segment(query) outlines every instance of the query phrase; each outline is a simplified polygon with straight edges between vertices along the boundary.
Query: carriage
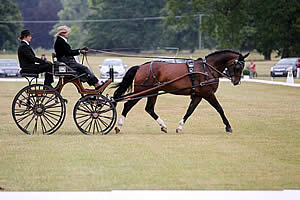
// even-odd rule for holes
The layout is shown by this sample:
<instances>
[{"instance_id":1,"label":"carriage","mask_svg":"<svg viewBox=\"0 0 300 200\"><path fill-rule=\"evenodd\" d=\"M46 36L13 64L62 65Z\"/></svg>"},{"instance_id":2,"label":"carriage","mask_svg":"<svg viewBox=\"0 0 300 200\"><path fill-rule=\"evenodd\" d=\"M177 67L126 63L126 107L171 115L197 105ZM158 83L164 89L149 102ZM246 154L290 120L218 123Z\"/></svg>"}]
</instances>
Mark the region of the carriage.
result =
<instances>
[{"instance_id":1,"label":"carriage","mask_svg":"<svg viewBox=\"0 0 300 200\"><path fill-rule=\"evenodd\" d=\"M82 80L83 82L87 74L79 74L75 71L65 64L56 60L55 52L52 54L53 64L53 74L59 78L57 85L53 88L42 84L38 84L37 80L40 75L36 74L22 73L22 76L26 78L28 82L28 86L26 86L18 92L13 101L12 106L12 112L13 118L19 128L26 134L44 134L48 135L52 134L60 128L64 121L66 114L66 106L67 100L61 96L61 92L64 86L69 83L74 84L81 95L81 98L76 103L73 110L73 116L75 124L82 133L87 134L107 134L113 127L116 121L117 116L115 107L110 99L102 94L106 88L113 80L113 68L110 69L110 78L106 80L98 90L94 89L87 89L83 87Z\"/></svg>"},{"instance_id":2,"label":"carriage","mask_svg":"<svg viewBox=\"0 0 300 200\"><path fill-rule=\"evenodd\" d=\"M116 86L116 90L113 97L104 96L103 92L108 85L113 82L113 68L110 69L110 76L98 90L84 88L81 81L85 79L85 74L79 74L63 63L57 61L53 54L53 71L54 75L60 77L57 86L53 88L37 83L38 74L22 74L28 81L29 85L20 90L14 98L12 106L12 112L13 118L19 128L26 134L44 134L49 135L58 130L64 121L66 113L66 106L67 100L63 98L60 94L65 84L69 83L73 83L82 97L76 103L73 110L73 117L76 125L81 132L85 134L100 134L104 135L110 132L116 123L117 116L116 107L117 102L126 101L121 115L118 124L115 128L116 133L120 132L126 116L131 109L141 98L148 98L145 109L153 119L157 121L163 132L167 132L167 127L155 112L154 109L157 97L162 94L169 93L177 95L187 95L191 97L191 101L186 113L180 122L176 132L180 132L185 122L194 111L203 98L212 105L220 115L225 126L226 132L232 132L231 127L214 93L217 91L220 77L226 77L235 85L240 84L241 74L245 63L244 59L250 54L243 55L237 52L227 50L214 52L205 57L196 60L186 59L184 63L175 64L165 63L160 61L156 62L147 62L142 65L131 67L127 72L121 83ZM133 93L125 94L132 86L133 81L135 86ZM226 68L229 72L229 76L223 73ZM37 81L33 84L33 80Z\"/></svg>"}]
</instances>

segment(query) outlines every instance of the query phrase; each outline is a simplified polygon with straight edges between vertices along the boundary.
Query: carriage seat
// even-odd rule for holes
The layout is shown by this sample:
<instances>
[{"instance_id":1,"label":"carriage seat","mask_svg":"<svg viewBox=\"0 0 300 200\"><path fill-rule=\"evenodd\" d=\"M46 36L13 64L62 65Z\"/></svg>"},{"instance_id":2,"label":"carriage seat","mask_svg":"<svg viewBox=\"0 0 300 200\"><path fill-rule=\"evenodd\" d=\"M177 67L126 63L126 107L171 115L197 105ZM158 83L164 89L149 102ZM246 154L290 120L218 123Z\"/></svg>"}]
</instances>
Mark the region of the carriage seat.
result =
<instances>
[{"instance_id":1,"label":"carriage seat","mask_svg":"<svg viewBox=\"0 0 300 200\"><path fill-rule=\"evenodd\" d=\"M57 76L75 76L79 75L78 72L77 72L64 63L57 61L56 61L52 64L54 64L54 75Z\"/></svg>"},{"instance_id":2,"label":"carriage seat","mask_svg":"<svg viewBox=\"0 0 300 200\"><path fill-rule=\"evenodd\" d=\"M54 69L54 75L57 76L77 76L78 74L77 72L65 64L65 63L57 61L56 53L54 51L52 54L52 58Z\"/></svg>"}]
</instances>

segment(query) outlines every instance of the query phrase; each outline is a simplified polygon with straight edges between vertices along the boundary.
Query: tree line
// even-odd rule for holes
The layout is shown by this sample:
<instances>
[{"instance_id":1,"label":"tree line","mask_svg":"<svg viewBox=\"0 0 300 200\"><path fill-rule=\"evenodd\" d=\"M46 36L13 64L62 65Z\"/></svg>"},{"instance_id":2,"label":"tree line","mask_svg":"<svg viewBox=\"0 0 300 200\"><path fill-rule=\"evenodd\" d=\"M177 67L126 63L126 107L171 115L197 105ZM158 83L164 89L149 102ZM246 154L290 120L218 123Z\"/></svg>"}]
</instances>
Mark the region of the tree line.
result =
<instances>
[{"instance_id":1,"label":"tree line","mask_svg":"<svg viewBox=\"0 0 300 200\"><path fill-rule=\"evenodd\" d=\"M201 38L201 47L212 49L222 49L227 48L237 50L255 50L264 55L265 59L271 59L271 53L275 51L280 57L300 56L300 20L299 16L300 6L299 0L191 0L153 0L149 1L143 0L56 0L49 1L44 0L0 0L0 49L15 50L19 42L15 39L23 28L32 30L33 36L32 46L36 48L41 47L47 49L53 49L54 36L56 27L63 24L72 28L69 41L73 48L87 46L97 49L118 49L122 48L138 50L151 50L166 47L176 47L180 49L193 51L199 48L199 38ZM55 20L59 21L70 20L96 20L104 20L100 22L58 23L3 23L3 21L34 21Z\"/></svg>"}]
</instances>

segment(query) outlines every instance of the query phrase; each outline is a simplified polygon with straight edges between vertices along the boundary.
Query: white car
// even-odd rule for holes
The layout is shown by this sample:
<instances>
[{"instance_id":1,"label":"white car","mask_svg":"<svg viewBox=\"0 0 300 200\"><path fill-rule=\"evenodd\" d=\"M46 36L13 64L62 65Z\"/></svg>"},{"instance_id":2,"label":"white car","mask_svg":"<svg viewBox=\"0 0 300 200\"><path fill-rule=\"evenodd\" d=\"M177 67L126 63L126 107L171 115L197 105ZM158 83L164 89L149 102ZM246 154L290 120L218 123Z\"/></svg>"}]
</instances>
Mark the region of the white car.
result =
<instances>
[{"instance_id":1,"label":"white car","mask_svg":"<svg viewBox=\"0 0 300 200\"><path fill-rule=\"evenodd\" d=\"M116 58L108 58L110 59L105 59L102 65L99 65L100 71L100 78L107 79L105 78L110 78L109 72L110 68L113 68L114 72L114 78L119 79L124 77L127 67L128 66L124 64L122 59Z\"/></svg>"},{"instance_id":2,"label":"white car","mask_svg":"<svg viewBox=\"0 0 300 200\"><path fill-rule=\"evenodd\" d=\"M20 70L19 62L15 59L0 59L0 77L7 77L14 76L19 77L21 68Z\"/></svg>"}]
</instances>

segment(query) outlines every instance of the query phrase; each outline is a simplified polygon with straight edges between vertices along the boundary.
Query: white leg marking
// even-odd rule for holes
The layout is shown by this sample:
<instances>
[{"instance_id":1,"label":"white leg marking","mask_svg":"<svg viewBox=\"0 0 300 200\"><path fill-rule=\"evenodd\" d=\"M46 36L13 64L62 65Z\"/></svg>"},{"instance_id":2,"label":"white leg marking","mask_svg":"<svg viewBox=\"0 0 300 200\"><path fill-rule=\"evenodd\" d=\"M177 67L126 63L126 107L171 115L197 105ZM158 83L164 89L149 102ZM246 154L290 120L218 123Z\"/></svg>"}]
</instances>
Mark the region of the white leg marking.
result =
<instances>
[{"instance_id":1,"label":"white leg marking","mask_svg":"<svg viewBox=\"0 0 300 200\"><path fill-rule=\"evenodd\" d=\"M167 127L162 119L159 118L156 120L161 127L166 128L167 128Z\"/></svg>"},{"instance_id":2,"label":"white leg marking","mask_svg":"<svg viewBox=\"0 0 300 200\"><path fill-rule=\"evenodd\" d=\"M183 127L184 123L184 119L182 119L179 123L179 127L176 129L179 131L181 131Z\"/></svg>"},{"instance_id":3,"label":"white leg marking","mask_svg":"<svg viewBox=\"0 0 300 200\"><path fill-rule=\"evenodd\" d=\"M121 115L118 123L118 127L121 131L121 129L125 121L125 116Z\"/></svg>"}]
</instances>

